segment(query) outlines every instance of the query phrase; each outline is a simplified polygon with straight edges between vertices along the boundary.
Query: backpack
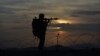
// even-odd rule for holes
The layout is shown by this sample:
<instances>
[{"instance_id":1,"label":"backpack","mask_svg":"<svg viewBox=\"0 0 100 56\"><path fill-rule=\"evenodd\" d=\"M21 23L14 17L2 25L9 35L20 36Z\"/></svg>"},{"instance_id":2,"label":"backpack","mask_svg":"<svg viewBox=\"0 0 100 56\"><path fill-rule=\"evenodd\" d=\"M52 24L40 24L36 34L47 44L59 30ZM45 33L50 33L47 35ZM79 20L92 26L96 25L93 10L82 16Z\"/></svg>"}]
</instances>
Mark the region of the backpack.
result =
<instances>
[{"instance_id":1,"label":"backpack","mask_svg":"<svg viewBox=\"0 0 100 56\"><path fill-rule=\"evenodd\" d=\"M32 32L34 36L38 36L38 28L37 30L38 25L38 21L35 17L35 19L33 19L32 24Z\"/></svg>"}]
</instances>

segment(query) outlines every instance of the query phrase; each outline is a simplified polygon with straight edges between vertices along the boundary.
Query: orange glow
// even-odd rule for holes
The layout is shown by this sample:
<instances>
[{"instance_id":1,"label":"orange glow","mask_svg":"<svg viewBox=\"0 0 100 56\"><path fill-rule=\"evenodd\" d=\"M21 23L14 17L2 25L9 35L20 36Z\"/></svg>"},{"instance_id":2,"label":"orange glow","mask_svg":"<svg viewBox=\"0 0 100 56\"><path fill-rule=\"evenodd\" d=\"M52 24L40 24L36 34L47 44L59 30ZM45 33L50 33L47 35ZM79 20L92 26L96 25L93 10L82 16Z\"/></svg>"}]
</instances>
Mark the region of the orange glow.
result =
<instances>
[{"instance_id":1,"label":"orange glow","mask_svg":"<svg viewBox=\"0 0 100 56\"><path fill-rule=\"evenodd\" d=\"M62 31L59 31L59 34L64 34L66 32Z\"/></svg>"},{"instance_id":2,"label":"orange glow","mask_svg":"<svg viewBox=\"0 0 100 56\"><path fill-rule=\"evenodd\" d=\"M57 34L55 35L60 35L61 36L62 35L63 36L67 33L64 31L59 31L55 33Z\"/></svg>"},{"instance_id":3,"label":"orange glow","mask_svg":"<svg viewBox=\"0 0 100 56\"><path fill-rule=\"evenodd\" d=\"M55 21L57 22L55 23L64 24L71 23L71 22L66 20L60 19Z\"/></svg>"}]
</instances>

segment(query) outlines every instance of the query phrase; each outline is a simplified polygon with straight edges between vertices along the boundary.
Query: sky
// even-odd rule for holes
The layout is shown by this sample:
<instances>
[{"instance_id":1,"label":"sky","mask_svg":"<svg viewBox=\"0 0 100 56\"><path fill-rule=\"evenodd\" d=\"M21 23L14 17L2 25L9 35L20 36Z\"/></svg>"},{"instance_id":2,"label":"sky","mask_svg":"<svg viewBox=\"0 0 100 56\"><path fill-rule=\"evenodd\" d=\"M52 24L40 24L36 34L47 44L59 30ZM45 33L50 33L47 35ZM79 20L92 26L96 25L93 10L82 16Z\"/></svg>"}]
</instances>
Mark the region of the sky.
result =
<instances>
[{"instance_id":1,"label":"sky","mask_svg":"<svg viewBox=\"0 0 100 56\"><path fill-rule=\"evenodd\" d=\"M59 23L58 25L56 24L56 26L58 26L58 27L55 27L55 24L51 26L52 27L52 31L51 30L50 31L48 30L48 32L47 32L47 37L50 37L50 39L47 39L51 41L51 44L53 43L52 40L54 40L55 43L55 39L53 37L55 37L56 35L52 35L53 34L52 31L54 31L55 30L55 33L56 31L63 30L67 32L69 30L69 31L72 31L75 32L76 34L73 35L72 38L75 37L74 35L78 34L78 33L76 33L76 31L80 29L80 30L83 30L83 32L86 32L84 31L85 30L85 28L88 28L89 27L89 29L88 30L90 29L91 33L92 31L91 30L92 28L95 28L96 29L96 32L100 32L98 31L100 29L100 27L97 27L98 25L97 26L94 26L93 24L100 24L100 0L0 0L0 36L1 38L0 38L0 47L9 47L9 46L13 46L16 47L17 46L33 45L33 38L32 37L34 36L32 35L31 22L32 22L33 17L38 16L39 13L44 13L46 17L46 18L51 18L51 17L58 18L60 19L55 21L55 23ZM92 27L90 27L91 25L89 26L88 25L84 26L84 25L78 25L76 26L76 25L73 25L68 28L68 26L65 26L65 24L62 24L62 23L72 23L72 24L92 24ZM94 38L94 40L96 40L96 42L93 43L93 45L98 44L100 46L99 42L100 43L100 38L99 38L100 33L97 33L98 35L96 35L97 38ZM64 38L61 39L62 42L64 42L64 41L62 41ZM51 38L51 35L54 36ZM52 26L54 26L55 28L53 28ZM93 32L93 34L97 34ZM61 24L59 27L59 24ZM51 35L48 34L51 33ZM55 29L57 29L57 30L55 30ZM57 32L58 34L59 32ZM70 32L68 32L70 34ZM65 43L62 43L65 44ZM88 31L86 30L86 31ZM76 37L78 37L76 36ZM92 37L90 36L90 37ZM30 42L28 43L28 42ZM79 27L78 27L79 26ZM87 27L88 26L88 27ZM49 27L48 28L49 28ZM50 28L51 29L51 28ZM91 28L91 29L90 29ZM53 30L54 29L54 30ZM75 30L75 31L74 30ZM80 33L80 32L79 32ZM67 35L67 34L66 34ZM84 36L83 36L84 37ZM46 40L47 41L47 40ZM68 42L69 43L69 42ZM95 43L95 44L94 43ZM22 45L23 44L23 45Z\"/></svg>"},{"instance_id":2,"label":"sky","mask_svg":"<svg viewBox=\"0 0 100 56\"><path fill-rule=\"evenodd\" d=\"M99 4L100 6L100 0L0 0L0 22L6 22L7 20L10 21L15 22L15 21L19 22L16 20L21 20L27 22L24 20L28 20L27 21L32 19L33 17L38 15L39 13L43 13L47 16L45 17L55 17L68 21L69 24L69 22L72 23L87 23L85 24L90 23L100 23L100 9Z\"/></svg>"}]
</instances>

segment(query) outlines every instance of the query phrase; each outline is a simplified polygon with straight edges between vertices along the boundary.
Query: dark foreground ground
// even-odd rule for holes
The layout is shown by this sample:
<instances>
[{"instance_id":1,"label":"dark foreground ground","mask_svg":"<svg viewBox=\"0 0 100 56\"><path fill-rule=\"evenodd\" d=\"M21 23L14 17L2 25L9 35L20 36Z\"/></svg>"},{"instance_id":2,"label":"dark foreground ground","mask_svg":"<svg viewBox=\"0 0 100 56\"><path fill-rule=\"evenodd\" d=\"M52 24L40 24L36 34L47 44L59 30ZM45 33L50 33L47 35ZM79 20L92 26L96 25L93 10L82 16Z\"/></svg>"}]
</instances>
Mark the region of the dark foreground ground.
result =
<instances>
[{"instance_id":1,"label":"dark foreground ground","mask_svg":"<svg viewBox=\"0 0 100 56\"><path fill-rule=\"evenodd\" d=\"M0 56L100 56L100 49L93 48L89 49L84 49L78 50L64 47L60 46L53 47L55 46L51 47L49 47L44 49L44 51L38 51L37 48L33 47L25 48L15 48L3 50L0 50ZM56 47L57 47L59 48L57 49Z\"/></svg>"}]
</instances>

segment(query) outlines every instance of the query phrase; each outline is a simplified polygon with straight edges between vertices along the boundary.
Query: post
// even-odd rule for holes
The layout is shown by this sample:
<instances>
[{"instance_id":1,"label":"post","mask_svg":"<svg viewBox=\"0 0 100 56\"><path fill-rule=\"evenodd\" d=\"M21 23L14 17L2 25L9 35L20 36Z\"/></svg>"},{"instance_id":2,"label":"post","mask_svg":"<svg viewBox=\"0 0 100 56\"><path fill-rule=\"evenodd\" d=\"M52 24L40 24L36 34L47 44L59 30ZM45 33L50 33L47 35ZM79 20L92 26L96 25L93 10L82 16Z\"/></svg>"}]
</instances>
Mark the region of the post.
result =
<instances>
[{"instance_id":1,"label":"post","mask_svg":"<svg viewBox=\"0 0 100 56\"><path fill-rule=\"evenodd\" d=\"M59 42L59 32L57 35L57 44L56 51L58 51L58 47L59 43L58 40Z\"/></svg>"}]
</instances>

